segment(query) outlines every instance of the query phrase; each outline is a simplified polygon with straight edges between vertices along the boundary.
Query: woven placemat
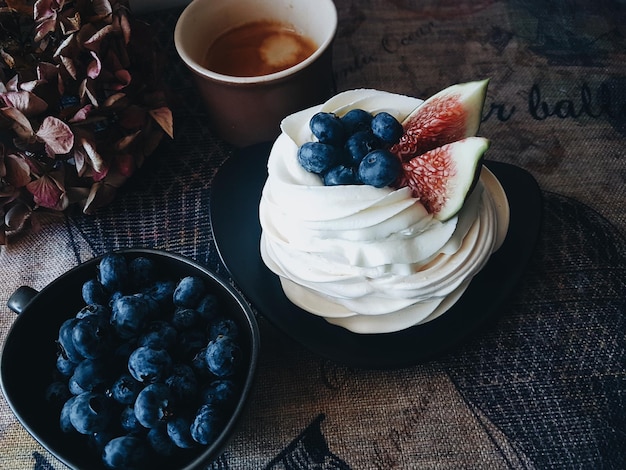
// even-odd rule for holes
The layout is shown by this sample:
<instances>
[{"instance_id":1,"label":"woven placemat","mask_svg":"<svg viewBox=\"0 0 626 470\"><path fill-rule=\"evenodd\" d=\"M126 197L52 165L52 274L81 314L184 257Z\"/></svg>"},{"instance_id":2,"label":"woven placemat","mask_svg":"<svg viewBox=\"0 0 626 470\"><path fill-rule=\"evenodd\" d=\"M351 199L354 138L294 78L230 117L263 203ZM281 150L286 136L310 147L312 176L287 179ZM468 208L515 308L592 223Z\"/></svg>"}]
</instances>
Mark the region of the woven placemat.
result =
<instances>
[{"instance_id":1,"label":"woven placemat","mask_svg":"<svg viewBox=\"0 0 626 470\"><path fill-rule=\"evenodd\" d=\"M603 2L519 0L466 2L405 0L358 2L336 0L341 21L335 46L335 76L338 90L368 86L425 98L452 83L491 77L484 121L479 132L493 140L487 157L524 167L537 179L544 193L543 226L537 249L517 292L502 309L498 321L452 352L428 364L395 371L352 370L315 357L262 322L263 349L257 386L238 434L213 469L568 468L621 468L626 458L625 350L626 280L626 176L623 148L626 131L626 5L620 0ZM42 231L0 251L0 276L5 286L0 295L0 340L4 340L15 315L5 307L9 293L23 283L39 289L67 269L97 254L120 247L145 246L171 250L191 257L226 276L212 240L208 211L212 176L233 151L212 135L189 74L180 63L172 45L177 10L149 15L168 60L168 79L175 117L175 141L165 141L113 204L92 217L70 213L43 226ZM63 468L27 436L4 401L0 399L0 470Z\"/></svg>"}]
</instances>

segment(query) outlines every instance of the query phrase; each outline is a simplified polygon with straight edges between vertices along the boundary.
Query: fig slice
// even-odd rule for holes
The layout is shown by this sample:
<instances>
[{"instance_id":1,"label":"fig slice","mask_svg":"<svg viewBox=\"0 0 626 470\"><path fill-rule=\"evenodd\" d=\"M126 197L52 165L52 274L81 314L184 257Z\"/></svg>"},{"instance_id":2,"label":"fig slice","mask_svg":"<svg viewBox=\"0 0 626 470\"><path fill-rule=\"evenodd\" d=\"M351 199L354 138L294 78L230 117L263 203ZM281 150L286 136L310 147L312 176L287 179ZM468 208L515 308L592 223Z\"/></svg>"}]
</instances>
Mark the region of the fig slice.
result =
<instances>
[{"instance_id":1,"label":"fig slice","mask_svg":"<svg viewBox=\"0 0 626 470\"><path fill-rule=\"evenodd\" d=\"M411 159L403 164L403 175L398 183L398 187L408 186L412 192L412 196L419 199L426 209L430 213L438 220L445 221L456 215L473 189L478 180L482 164L482 158L490 143L487 138L471 136L464 139L452 142L428 151Z\"/></svg>"},{"instance_id":2,"label":"fig slice","mask_svg":"<svg viewBox=\"0 0 626 470\"><path fill-rule=\"evenodd\" d=\"M474 81L450 86L432 96L410 113L402 122L404 133L399 142L392 147L391 151L395 154L404 162L435 148L464 138L476 135L481 121L486 92L489 79Z\"/></svg>"}]
</instances>

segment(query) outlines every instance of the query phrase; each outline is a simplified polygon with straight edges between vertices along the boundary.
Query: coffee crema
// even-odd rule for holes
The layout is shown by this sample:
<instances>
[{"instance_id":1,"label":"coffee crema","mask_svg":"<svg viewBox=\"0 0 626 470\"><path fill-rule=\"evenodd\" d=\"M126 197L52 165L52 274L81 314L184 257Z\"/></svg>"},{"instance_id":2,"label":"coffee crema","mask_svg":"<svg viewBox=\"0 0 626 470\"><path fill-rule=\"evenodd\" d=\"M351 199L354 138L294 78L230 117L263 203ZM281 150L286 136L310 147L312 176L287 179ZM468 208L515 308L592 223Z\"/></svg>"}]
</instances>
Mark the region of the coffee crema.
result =
<instances>
[{"instance_id":1,"label":"coffee crema","mask_svg":"<svg viewBox=\"0 0 626 470\"><path fill-rule=\"evenodd\" d=\"M303 61L313 54L318 47L313 40L299 33L290 25L270 20L247 23L229 30L219 36L208 48L203 65L209 70L224 75L246 77L267 75L287 69Z\"/></svg>"}]
</instances>

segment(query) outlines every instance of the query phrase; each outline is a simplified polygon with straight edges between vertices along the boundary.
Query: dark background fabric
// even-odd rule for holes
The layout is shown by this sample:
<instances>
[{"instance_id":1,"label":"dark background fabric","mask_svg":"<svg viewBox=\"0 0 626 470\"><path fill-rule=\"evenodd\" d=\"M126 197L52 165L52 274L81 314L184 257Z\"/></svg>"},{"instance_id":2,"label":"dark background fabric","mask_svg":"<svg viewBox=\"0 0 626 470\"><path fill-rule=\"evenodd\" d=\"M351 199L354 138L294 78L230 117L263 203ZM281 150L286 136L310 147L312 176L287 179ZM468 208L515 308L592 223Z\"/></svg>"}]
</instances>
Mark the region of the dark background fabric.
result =
<instances>
[{"instance_id":1,"label":"dark background fabric","mask_svg":"<svg viewBox=\"0 0 626 470\"><path fill-rule=\"evenodd\" d=\"M430 362L398 370L378 371L355 369L317 357L273 328L261 317L263 347L257 383L238 433L211 469L462 469L623 468L626 460L626 218L624 211L626 196L626 2L616 0L590 3L579 0L544 2L530 0L430 1L336 0L340 23L333 54L337 89L372 87L424 98L453 83L491 77L481 133L493 142L486 158L522 166L536 177L543 195L542 227L537 246L518 288L490 323L455 349ZM179 9L145 15L167 59L166 77L175 117L175 140L166 140L110 206L89 217L73 211L44 225L41 231L1 250L0 336L4 339L14 316L5 306L9 295L22 283L39 289L67 269L95 255L122 247L149 246L184 254L228 277L214 244L209 221L210 201L211 182L220 165L235 151L212 134L189 74L174 51L172 33ZM0 400L0 469L62 469L62 465L30 439L12 415L4 400Z\"/></svg>"}]
</instances>

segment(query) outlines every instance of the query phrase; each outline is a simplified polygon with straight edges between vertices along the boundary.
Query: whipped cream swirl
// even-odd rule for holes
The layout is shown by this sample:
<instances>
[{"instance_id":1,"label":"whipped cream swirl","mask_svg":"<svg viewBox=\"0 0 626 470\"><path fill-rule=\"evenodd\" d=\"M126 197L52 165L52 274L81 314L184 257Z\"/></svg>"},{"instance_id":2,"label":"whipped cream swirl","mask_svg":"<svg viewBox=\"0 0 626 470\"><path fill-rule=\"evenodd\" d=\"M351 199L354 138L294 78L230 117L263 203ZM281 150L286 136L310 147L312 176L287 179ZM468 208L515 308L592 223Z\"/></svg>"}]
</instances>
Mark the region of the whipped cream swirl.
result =
<instances>
[{"instance_id":1,"label":"whipped cream swirl","mask_svg":"<svg viewBox=\"0 0 626 470\"><path fill-rule=\"evenodd\" d=\"M360 89L341 93L323 104L289 116L281 123L282 133L273 145L268 162L268 178L264 187L259 209L262 230L261 256L268 268L279 276L284 292L292 302L310 313L324 317L329 322L359 333L379 333L397 331L436 318L453 305L501 242L508 223L502 201L503 192L496 179L484 168L480 180L459 213L444 223L433 218L407 188L378 188L362 185L324 186L320 177L303 169L297 161L297 149L305 142L314 140L308 126L310 118L318 111L334 112L340 116L352 109L364 109L374 114L386 110L400 121L423 102L415 98L374 90ZM495 201L490 191L485 189L486 183L498 193L500 200Z\"/></svg>"}]
</instances>

